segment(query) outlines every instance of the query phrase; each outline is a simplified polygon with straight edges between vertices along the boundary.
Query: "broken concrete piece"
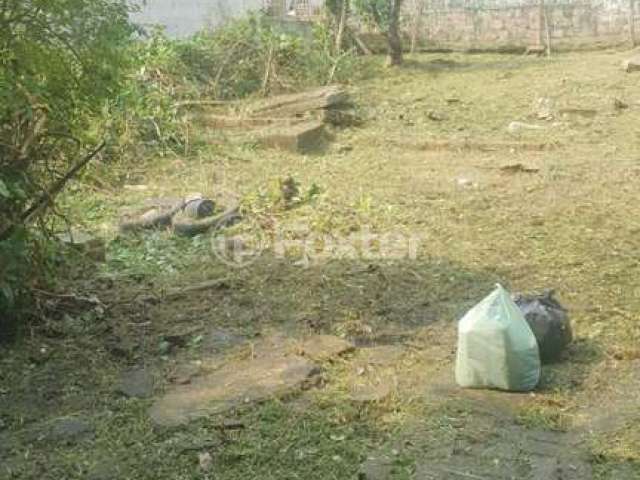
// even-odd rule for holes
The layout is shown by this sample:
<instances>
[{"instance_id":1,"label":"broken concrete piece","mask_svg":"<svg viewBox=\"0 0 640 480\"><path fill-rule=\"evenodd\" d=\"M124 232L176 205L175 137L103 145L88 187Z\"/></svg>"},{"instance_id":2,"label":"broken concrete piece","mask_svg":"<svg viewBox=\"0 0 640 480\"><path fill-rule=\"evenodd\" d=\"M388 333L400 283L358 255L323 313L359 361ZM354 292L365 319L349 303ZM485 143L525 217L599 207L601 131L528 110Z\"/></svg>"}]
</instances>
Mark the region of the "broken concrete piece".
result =
<instances>
[{"instance_id":1,"label":"broken concrete piece","mask_svg":"<svg viewBox=\"0 0 640 480\"><path fill-rule=\"evenodd\" d=\"M543 130L546 128L543 126L533 124L529 124L522 122L517 121L513 121L508 125L507 130L511 133L516 133L528 130L532 131L537 130Z\"/></svg>"},{"instance_id":2,"label":"broken concrete piece","mask_svg":"<svg viewBox=\"0 0 640 480\"><path fill-rule=\"evenodd\" d=\"M88 438L93 437L94 431L93 426L83 419L77 418L61 418L56 420L55 420L51 428L48 438L55 441L66 443L73 443Z\"/></svg>"},{"instance_id":3,"label":"broken concrete piece","mask_svg":"<svg viewBox=\"0 0 640 480\"><path fill-rule=\"evenodd\" d=\"M315 361L322 362L334 359L344 354L354 350L354 346L351 342L335 336L327 335L315 335L306 339L298 348L298 353Z\"/></svg>"},{"instance_id":4,"label":"broken concrete piece","mask_svg":"<svg viewBox=\"0 0 640 480\"><path fill-rule=\"evenodd\" d=\"M153 376L145 369L135 369L133 370L127 371L122 374L117 390L128 397L135 398L148 398L153 395L154 383Z\"/></svg>"},{"instance_id":5,"label":"broken concrete piece","mask_svg":"<svg viewBox=\"0 0 640 480\"><path fill-rule=\"evenodd\" d=\"M554 106L554 102L552 98L545 97L538 98L534 107L535 115L538 120L552 120L554 116L553 114Z\"/></svg>"},{"instance_id":6,"label":"broken concrete piece","mask_svg":"<svg viewBox=\"0 0 640 480\"><path fill-rule=\"evenodd\" d=\"M634 72L636 71L640 71L640 55L636 55L636 56L630 58L623 61L623 69L628 73Z\"/></svg>"},{"instance_id":7,"label":"broken concrete piece","mask_svg":"<svg viewBox=\"0 0 640 480\"><path fill-rule=\"evenodd\" d=\"M214 328L211 332L206 335L203 345L206 349L216 353L223 352L233 347L240 345L246 341L246 337L242 336L230 331L222 329Z\"/></svg>"},{"instance_id":8,"label":"broken concrete piece","mask_svg":"<svg viewBox=\"0 0 640 480\"><path fill-rule=\"evenodd\" d=\"M358 474L358 480L389 480L392 478L393 470L393 461L388 455L377 455L368 457L366 461L361 465Z\"/></svg>"},{"instance_id":9,"label":"broken concrete piece","mask_svg":"<svg viewBox=\"0 0 640 480\"><path fill-rule=\"evenodd\" d=\"M456 183L458 187L463 188L470 188L476 186L476 184L471 179L464 177L460 177L456 179Z\"/></svg>"},{"instance_id":10,"label":"broken concrete piece","mask_svg":"<svg viewBox=\"0 0 640 480\"><path fill-rule=\"evenodd\" d=\"M275 126L264 130L256 134L256 139L261 146L273 148L277 148L294 152L303 153L311 151L318 147L321 143L324 135L324 124L319 121L312 120L294 125L289 125Z\"/></svg>"},{"instance_id":11,"label":"broken concrete piece","mask_svg":"<svg viewBox=\"0 0 640 480\"><path fill-rule=\"evenodd\" d=\"M81 252L94 260L101 262L105 261L106 257L106 249L104 240L93 236L78 229L72 228L67 232L61 233L56 235L57 239L62 243Z\"/></svg>"},{"instance_id":12,"label":"broken concrete piece","mask_svg":"<svg viewBox=\"0 0 640 480\"><path fill-rule=\"evenodd\" d=\"M439 122L443 121L447 119L446 115L443 114L434 110L432 110L427 113L427 118L433 121Z\"/></svg>"},{"instance_id":13,"label":"broken concrete piece","mask_svg":"<svg viewBox=\"0 0 640 480\"><path fill-rule=\"evenodd\" d=\"M250 107L250 113L255 117L270 117L268 118L280 117L293 118L306 116L315 112L321 112L328 109L341 108L349 106L349 97L346 91L338 86L328 86L293 94L285 95L280 95L265 99L255 103Z\"/></svg>"},{"instance_id":14,"label":"broken concrete piece","mask_svg":"<svg viewBox=\"0 0 640 480\"><path fill-rule=\"evenodd\" d=\"M128 476L125 473L126 468L120 464L120 460L117 456L113 458L106 458L98 460L89 470L86 476L87 480L119 480Z\"/></svg>"},{"instance_id":15,"label":"broken concrete piece","mask_svg":"<svg viewBox=\"0 0 640 480\"><path fill-rule=\"evenodd\" d=\"M292 355L287 356L281 352L277 352L272 355L256 359L250 359L230 362L212 374L193 379L191 384L174 388L154 403L149 412L152 420L158 426L177 426L202 417L222 413L240 405L263 402L271 398L281 398L303 387L308 379L318 372L317 367L307 359Z\"/></svg>"},{"instance_id":16,"label":"broken concrete piece","mask_svg":"<svg viewBox=\"0 0 640 480\"><path fill-rule=\"evenodd\" d=\"M202 452L198 454L198 460L199 466L201 471L206 472L208 472L211 468L213 464L213 459L210 453L208 452Z\"/></svg>"}]
</instances>

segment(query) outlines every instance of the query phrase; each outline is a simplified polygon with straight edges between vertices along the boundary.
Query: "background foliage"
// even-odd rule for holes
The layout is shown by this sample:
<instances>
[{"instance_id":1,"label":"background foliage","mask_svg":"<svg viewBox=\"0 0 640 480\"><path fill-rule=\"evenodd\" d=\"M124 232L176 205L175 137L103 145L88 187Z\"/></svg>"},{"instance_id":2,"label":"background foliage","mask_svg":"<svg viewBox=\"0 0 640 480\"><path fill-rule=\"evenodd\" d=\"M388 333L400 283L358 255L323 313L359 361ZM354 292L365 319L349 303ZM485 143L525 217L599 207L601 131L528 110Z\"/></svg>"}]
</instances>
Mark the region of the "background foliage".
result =
<instances>
[{"instance_id":1,"label":"background foliage","mask_svg":"<svg viewBox=\"0 0 640 480\"><path fill-rule=\"evenodd\" d=\"M128 66L125 52L134 29L128 20L128 7L123 0L6 0L0 3L0 241L0 317L6 318L20 295L30 287L30 281L45 263L34 247L38 239L28 235L22 224L21 217L30 204L60 178L86 149L97 142L100 136L100 122L96 122L118 91Z\"/></svg>"},{"instance_id":2,"label":"background foliage","mask_svg":"<svg viewBox=\"0 0 640 480\"><path fill-rule=\"evenodd\" d=\"M180 105L188 101L237 99L250 95L267 95L325 83L352 79L356 57L350 54L334 57L331 27L321 24L302 34L287 33L258 14L235 20L213 31L202 32L191 38L178 40L168 38L160 29L144 33L129 22L129 8L125 0L5 0L0 6L0 318L15 312L17 299L41 281L49 258L45 237L52 215L40 215L31 222L23 222L23 213L82 156L104 139L108 146L95 160L84 177L85 182L117 182L128 164L173 151L186 155L187 124ZM57 213L52 197L47 211Z\"/></svg>"},{"instance_id":3,"label":"background foliage","mask_svg":"<svg viewBox=\"0 0 640 480\"><path fill-rule=\"evenodd\" d=\"M392 10L392 4L393 0L354 0L354 5L364 22L372 25L384 32L388 29L390 23Z\"/></svg>"}]
</instances>

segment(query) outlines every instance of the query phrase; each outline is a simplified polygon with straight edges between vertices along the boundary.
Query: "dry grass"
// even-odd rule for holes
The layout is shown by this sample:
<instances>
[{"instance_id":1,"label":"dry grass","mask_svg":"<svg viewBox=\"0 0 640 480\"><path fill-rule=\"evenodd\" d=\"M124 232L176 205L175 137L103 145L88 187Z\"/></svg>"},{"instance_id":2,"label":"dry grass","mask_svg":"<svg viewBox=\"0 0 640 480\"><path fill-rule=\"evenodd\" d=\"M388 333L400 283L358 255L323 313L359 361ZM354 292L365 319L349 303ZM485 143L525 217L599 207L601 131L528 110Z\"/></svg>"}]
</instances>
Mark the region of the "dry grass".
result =
<instances>
[{"instance_id":1,"label":"dry grass","mask_svg":"<svg viewBox=\"0 0 640 480\"><path fill-rule=\"evenodd\" d=\"M188 330L195 338L215 325L251 336L273 329L298 334L321 331L374 339L386 335L408 335L415 342L398 375L398 388L386 403L361 411L347 401L349 365L328 369L326 390L311 395L309 412L294 410L288 418L281 404L246 413L251 429L229 447L221 447L220 478L318 478L349 478L366 452L425 415L424 388L434 379L450 371L455 321L498 280L515 291L554 288L572 316L577 340L565 362L546 369L541 399L523 407L520 420L533 427L570 429L574 418L599 415L591 406L607 401L606 409L616 409L621 382L630 374L640 338L638 276L640 272L638 200L640 117L639 76L620 71L621 51L559 55L549 60L492 55L422 55L411 58L406 69L382 72L379 77L355 86L353 92L365 121L364 127L336 131L327 151L310 156L256 150L249 146L212 147L191 158L163 158L132 175L131 183L145 183L149 190L69 199L74 209L96 213L89 224L111 227L114 211L150 196L171 196L200 190L224 200L235 196L244 199L250 220L233 231L272 239L278 229L293 238L300 224L313 233L344 235L360 231L413 233L421 237L417 260L331 259L297 267L295 252L281 260L269 249L246 269L231 269L209 254L209 239L177 240L164 232L111 243L108 264L90 280L107 300L125 299L138 292L215 277L229 276L229 288L140 310L136 304L116 306L108 315L106 333L89 323L90 336L64 334L61 340L34 338L22 352L9 352L0 363L0 386L13 406L3 418L12 433L41 421L26 402L40 380L55 398L47 408L48 417L80 410L101 419L96 442L86 447L58 448L47 454L44 444L22 445L11 452L23 479L43 472L43 463L67 478L80 478L100 456L122 457L135 478L197 478L195 460L175 454L171 438L155 433L148 424L143 403L118 400L108 393L113 376L123 363L144 359L162 374L167 362L200 357L197 343L162 361L156 348L163 335ZM622 446L600 452L602 479L630 458L638 466L634 424L610 437ZM289 210L268 203L273 184L291 174L306 191L317 185L321 194ZM134 342L134 353L127 359L112 358L103 344L114 335ZM303 467L299 458L285 449L307 442L317 444L311 463ZM553 98L555 119L537 120L534 109L541 97ZM507 128L512 121L539 124L545 129L510 133ZM61 374L77 387L60 390L46 385ZM196 425L184 433L201 439L212 433L208 425ZM42 363L32 361L44 342L56 352ZM534 173L507 173L500 168L514 163L538 170ZM595 116L557 113L561 109L594 109ZM336 441L317 433L332 430L345 455L336 454ZM28 465L15 459L27 449L36 462ZM142 334L131 322L152 321ZM446 416L429 419L439 426L446 432ZM615 109L615 98L629 104L627 109ZM76 365L85 364L90 372L82 376ZM118 288L106 291L110 281Z\"/></svg>"}]
</instances>

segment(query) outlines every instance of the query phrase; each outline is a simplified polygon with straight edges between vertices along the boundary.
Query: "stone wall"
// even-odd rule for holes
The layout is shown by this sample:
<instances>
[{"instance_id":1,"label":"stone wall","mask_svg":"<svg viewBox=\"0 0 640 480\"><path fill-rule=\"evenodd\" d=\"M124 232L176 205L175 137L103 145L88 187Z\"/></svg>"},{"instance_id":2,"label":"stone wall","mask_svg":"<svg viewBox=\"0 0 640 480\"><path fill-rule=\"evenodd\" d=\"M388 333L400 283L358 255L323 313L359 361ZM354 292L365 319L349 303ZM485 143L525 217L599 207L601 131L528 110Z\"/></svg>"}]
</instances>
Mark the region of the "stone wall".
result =
<instances>
[{"instance_id":1,"label":"stone wall","mask_svg":"<svg viewBox=\"0 0 640 480\"><path fill-rule=\"evenodd\" d=\"M546 33L542 11L537 1L501 0L431 0L421 4L421 0L410 0L405 3L405 21L407 29L419 46L429 48L496 49L514 49L538 44L539 40L546 41ZM546 1L546 12L552 46L557 49L593 47L618 44L629 41L630 0L565 0L561 2ZM640 31L640 15L636 20L636 31ZM417 16L415 8L419 8Z\"/></svg>"}]
</instances>

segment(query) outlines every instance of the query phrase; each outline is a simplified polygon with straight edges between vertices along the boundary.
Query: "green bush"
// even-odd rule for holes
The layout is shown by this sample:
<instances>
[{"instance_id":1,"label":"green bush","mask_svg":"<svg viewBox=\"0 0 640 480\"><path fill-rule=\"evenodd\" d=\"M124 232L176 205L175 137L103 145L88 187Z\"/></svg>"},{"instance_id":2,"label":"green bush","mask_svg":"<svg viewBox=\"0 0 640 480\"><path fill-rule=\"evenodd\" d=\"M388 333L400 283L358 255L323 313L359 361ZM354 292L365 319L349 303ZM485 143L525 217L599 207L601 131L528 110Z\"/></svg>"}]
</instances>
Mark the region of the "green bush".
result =
<instances>
[{"instance_id":1,"label":"green bush","mask_svg":"<svg viewBox=\"0 0 640 480\"><path fill-rule=\"evenodd\" d=\"M119 91L128 65L126 53L133 31L128 19L128 9L126 0L6 0L0 4L0 316L6 318L13 313L19 294L29 286L34 264L42 264L24 227L24 213L58 181L76 160L100 141L102 113Z\"/></svg>"},{"instance_id":2,"label":"green bush","mask_svg":"<svg viewBox=\"0 0 640 480\"><path fill-rule=\"evenodd\" d=\"M341 55L337 66L331 52L331 33L322 25L317 25L306 36L284 32L262 15L251 15L244 18L234 20L213 31L203 31L190 38L177 40L168 38L161 29L154 29L147 38L131 43L126 53L130 63L126 80L110 109L104 113L109 119L112 137L111 153L119 158L129 158L133 149L139 159L140 147L151 148L154 152L172 150L182 151L186 138L187 125L183 122L179 105L185 101L212 100L233 100L256 94L264 95L297 90L305 87L326 84L333 71L333 81L347 81L353 78L357 60L353 54Z\"/></svg>"},{"instance_id":3,"label":"green bush","mask_svg":"<svg viewBox=\"0 0 640 480\"><path fill-rule=\"evenodd\" d=\"M212 32L202 32L189 41L177 42L176 48L190 80L195 82L203 88L201 94L208 98L221 99L239 98L259 92L264 94L295 90L308 86L323 84L327 82L335 61L331 54L332 33L323 24L316 24L310 32L297 34L284 31L264 16L252 15L245 18L233 21ZM353 66L353 62L344 62L342 67L338 68L334 80L339 82L350 79L353 71L346 71L348 66Z\"/></svg>"},{"instance_id":4,"label":"green bush","mask_svg":"<svg viewBox=\"0 0 640 480\"><path fill-rule=\"evenodd\" d=\"M332 55L332 34L326 26L318 25L305 36L284 32L265 17L254 15L233 21L220 28L180 40L170 39L157 29L147 37L139 35L129 20L128 0L7 0L0 3L0 318L16 307L15 301L34 281L46 261L34 248L34 237L28 235L30 222L36 219L41 230L46 228L46 209L25 223L24 213L67 172L76 161L105 138L108 146L94 163L94 174L113 179L116 166L168 151L185 152L187 125L179 105L186 101L239 99L251 95L266 95L353 78L357 58L348 52L335 59Z\"/></svg>"}]
</instances>

